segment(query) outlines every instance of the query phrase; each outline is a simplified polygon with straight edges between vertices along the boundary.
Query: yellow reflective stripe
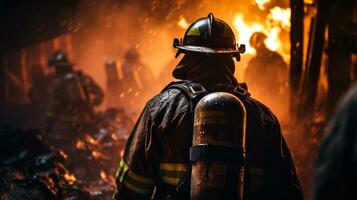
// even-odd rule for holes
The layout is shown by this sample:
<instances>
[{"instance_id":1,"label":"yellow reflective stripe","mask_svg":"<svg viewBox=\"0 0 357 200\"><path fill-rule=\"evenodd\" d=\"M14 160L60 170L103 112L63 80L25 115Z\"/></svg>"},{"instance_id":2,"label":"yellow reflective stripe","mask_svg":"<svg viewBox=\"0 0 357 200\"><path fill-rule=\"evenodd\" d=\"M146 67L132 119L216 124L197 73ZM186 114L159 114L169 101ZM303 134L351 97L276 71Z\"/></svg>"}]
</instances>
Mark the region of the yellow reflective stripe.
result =
<instances>
[{"instance_id":1,"label":"yellow reflective stripe","mask_svg":"<svg viewBox=\"0 0 357 200\"><path fill-rule=\"evenodd\" d=\"M187 35L194 35L199 36L200 34L200 32L198 28L196 27L191 27L188 31Z\"/></svg>"},{"instance_id":2,"label":"yellow reflective stripe","mask_svg":"<svg viewBox=\"0 0 357 200\"><path fill-rule=\"evenodd\" d=\"M122 158L120 162L120 167L124 167L125 164Z\"/></svg>"},{"instance_id":3,"label":"yellow reflective stripe","mask_svg":"<svg viewBox=\"0 0 357 200\"><path fill-rule=\"evenodd\" d=\"M128 177L129 176L134 180L140 183L149 184L154 184L154 180L149 178L143 177L134 173L133 171L129 171L128 173Z\"/></svg>"},{"instance_id":4,"label":"yellow reflective stripe","mask_svg":"<svg viewBox=\"0 0 357 200\"><path fill-rule=\"evenodd\" d=\"M116 176L119 182L122 183L124 178L126 174L129 169L127 165L125 164L123 160L121 160L120 163L119 168L116 174Z\"/></svg>"},{"instance_id":5,"label":"yellow reflective stripe","mask_svg":"<svg viewBox=\"0 0 357 200\"><path fill-rule=\"evenodd\" d=\"M187 166L186 164L182 164L164 163L160 163L160 179L164 182L171 185L178 185L182 179L184 175L184 174L187 170Z\"/></svg>"},{"instance_id":6,"label":"yellow reflective stripe","mask_svg":"<svg viewBox=\"0 0 357 200\"><path fill-rule=\"evenodd\" d=\"M178 164L164 163L160 163L160 170L173 171L183 171L183 172L187 171L187 165L185 164Z\"/></svg>"},{"instance_id":7,"label":"yellow reflective stripe","mask_svg":"<svg viewBox=\"0 0 357 200\"><path fill-rule=\"evenodd\" d=\"M178 185L181 180L181 178L175 178L164 176L159 177L166 183L170 184L171 185Z\"/></svg>"},{"instance_id":8,"label":"yellow reflective stripe","mask_svg":"<svg viewBox=\"0 0 357 200\"><path fill-rule=\"evenodd\" d=\"M143 194L147 194L147 193L151 192L151 189L146 189L137 187L127 181L124 181L123 185L133 191L137 193Z\"/></svg>"},{"instance_id":9,"label":"yellow reflective stripe","mask_svg":"<svg viewBox=\"0 0 357 200\"><path fill-rule=\"evenodd\" d=\"M154 180L149 178L144 177L137 174L130 170L129 169L128 165L122 160L121 159L119 166L119 168L116 175L117 177L117 181L121 184L122 184L129 189L137 193L142 194L146 194L152 191L152 190L154 186Z\"/></svg>"}]
</instances>

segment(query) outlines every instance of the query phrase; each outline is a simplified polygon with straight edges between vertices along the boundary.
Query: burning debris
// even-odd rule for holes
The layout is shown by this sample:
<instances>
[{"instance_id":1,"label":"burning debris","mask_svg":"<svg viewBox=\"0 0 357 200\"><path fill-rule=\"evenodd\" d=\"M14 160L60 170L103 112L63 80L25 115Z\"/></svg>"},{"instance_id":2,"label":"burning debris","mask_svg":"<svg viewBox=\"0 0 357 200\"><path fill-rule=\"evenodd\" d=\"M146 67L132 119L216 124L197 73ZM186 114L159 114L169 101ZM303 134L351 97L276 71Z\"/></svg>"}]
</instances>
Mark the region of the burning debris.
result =
<instances>
[{"instance_id":1,"label":"burning debris","mask_svg":"<svg viewBox=\"0 0 357 200\"><path fill-rule=\"evenodd\" d=\"M122 110L110 109L105 112L100 114L101 118L97 122L97 128L91 133L84 133L76 139L75 143L67 143L66 139L62 141L61 136L57 136L55 141L49 139L41 132L36 130L32 131L26 131L3 128L0 131L0 146L1 150L0 171L0 197L7 199L110 199L114 191L114 187L115 181L114 177L118 163L130 129L133 125L130 119ZM48 143L54 143L58 144L65 142L62 149L56 149ZM108 156L113 154L117 156Z\"/></svg>"},{"instance_id":2,"label":"burning debris","mask_svg":"<svg viewBox=\"0 0 357 200\"><path fill-rule=\"evenodd\" d=\"M0 163L0 195L1 199L83 199L89 199L90 195L78 182L75 176L66 166L66 157L59 151L50 146L45 140L42 132L36 130L30 131L15 130L8 128L1 128L0 133L0 146L1 150Z\"/></svg>"}]
</instances>

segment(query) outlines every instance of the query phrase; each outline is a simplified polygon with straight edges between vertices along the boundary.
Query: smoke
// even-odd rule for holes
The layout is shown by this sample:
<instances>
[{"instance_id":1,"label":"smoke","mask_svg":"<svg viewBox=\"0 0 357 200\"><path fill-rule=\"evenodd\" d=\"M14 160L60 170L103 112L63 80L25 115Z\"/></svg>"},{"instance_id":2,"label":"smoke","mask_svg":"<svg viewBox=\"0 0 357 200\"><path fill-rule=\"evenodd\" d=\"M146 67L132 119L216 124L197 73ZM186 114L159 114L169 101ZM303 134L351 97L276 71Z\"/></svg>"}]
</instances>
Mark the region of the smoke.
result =
<instances>
[{"instance_id":1,"label":"smoke","mask_svg":"<svg viewBox=\"0 0 357 200\"><path fill-rule=\"evenodd\" d=\"M182 37L185 31L176 24L183 16L190 24L198 18L207 16L209 12L213 12L217 17L222 19L233 25L233 20L237 12L243 13L247 13L254 9L250 2L238 2L231 0L221 1L217 2L207 1L170 0L164 1L151 0L121 1L104 0L100 1L83 1L78 5L77 12L73 14L76 22L73 41L75 47L74 58L77 64L89 74L95 76L96 80L104 87L105 77L103 67L104 63L107 58L114 58L120 63L122 62L124 53L131 48L135 48L141 53L141 60L150 66L156 76L158 76L162 70L173 58L175 52L172 47L172 42L174 37ZM256 18L250 14L247 19Z\"/></svg>"},{"instance_id":2,"label":"smoke","mask_svg":"<svg viewBox=\"0 0 357 200\"><path fill-rule=\"evenodd\" d=\"M161 73L164 71L169 72L174 68L175 64L178 60L174 59L175 51L172 46L173 38L178 38L183 37L185 29L179 26L178 22L183 19L189 24L201 17L205 17L211 12L217 17L227 22L234 30L237 38L240 37L237 30L243 27L235 26L234 21L238 14L243 15L246 22L251 22L266 23L266 17L269 13L269 8L276 6L287 7L287 1L271 1L265 5L267 9L261 9L252 1L237 1L233 0L215 1L183 0L167 0L163 1L153 0L124 0L118 1L110 0L86 1L84 0L78 5L77 12L72 15L76 20L76 27L73 32L74 60L80 68L93 77L104 89L106 79L104 71L104 64L107 58L115 59L120 66L123 62L123 58L126 51L133 48L137 49L141 55L140 60L151 68L157 79L153 80L152 84L157 86L155 91L148 91L147 98L154 95L161 88L171 79L170 73ZM236 63L236 76L239 81L244 81L244 73L249 60L255 55L252 54L243 54L241 62ZM283 99L286 103L283 105L267 105L274 108L273 113L283 112L282 116L278 116L279 120L287 121L289 126L294 126L287 117L288 113L288 97ZM305 137L296 132L291 132L291 134L286 134L288 141L296 151L305 156L297 141L301 141L301 137ZM284 52L289 53L289 33L285 31L279 35ZM142 108L143 103L138 106L138 110ZM264 75L260 74L256 74L257 78ZM264 103L266 99L259 99ZM242 41L242 43L247 43L250 41ZM277 4L277 2L283 2L283 4ZM273 82L275 77L271 77ZM147 99L143 98L144 103ZM275 102L267 101L273 104Z\"/></svg>"}]
</instances>

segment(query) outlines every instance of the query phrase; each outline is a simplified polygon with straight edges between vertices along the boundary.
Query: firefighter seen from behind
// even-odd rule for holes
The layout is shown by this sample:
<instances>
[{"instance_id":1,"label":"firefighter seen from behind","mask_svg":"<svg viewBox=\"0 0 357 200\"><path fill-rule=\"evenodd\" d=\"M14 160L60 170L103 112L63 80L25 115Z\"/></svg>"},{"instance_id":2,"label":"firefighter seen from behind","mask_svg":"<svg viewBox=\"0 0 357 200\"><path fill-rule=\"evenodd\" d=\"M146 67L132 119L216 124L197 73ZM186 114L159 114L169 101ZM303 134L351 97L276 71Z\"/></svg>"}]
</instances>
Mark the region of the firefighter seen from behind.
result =
<instances>
[{"instance_id":1,"label":"firefighter seen from behind","mask_svg":"<svg viewBox=\"0 0 357 200\"><path fill-rule=\"evenodd\" d=\"M239 83L234 76L235 66L234 59L239 60L240 54L244 52L244 45L237 45L232 29L223 21L209 13L208 17L200 18L189 27L183 39L174 39L174 47L178 49L177 55L184 54L182 59L173 71L173 76L181 81L171 83L158 94L148 101L143 111L135 125L127 142L124 155L120 163L116 178L117 190L114 199L250 199L299 200L303 199L301 188L290 152L281 132L279 122L275 116L265 105L250 97L245 84Z\"/></svg>"}]
</instances>

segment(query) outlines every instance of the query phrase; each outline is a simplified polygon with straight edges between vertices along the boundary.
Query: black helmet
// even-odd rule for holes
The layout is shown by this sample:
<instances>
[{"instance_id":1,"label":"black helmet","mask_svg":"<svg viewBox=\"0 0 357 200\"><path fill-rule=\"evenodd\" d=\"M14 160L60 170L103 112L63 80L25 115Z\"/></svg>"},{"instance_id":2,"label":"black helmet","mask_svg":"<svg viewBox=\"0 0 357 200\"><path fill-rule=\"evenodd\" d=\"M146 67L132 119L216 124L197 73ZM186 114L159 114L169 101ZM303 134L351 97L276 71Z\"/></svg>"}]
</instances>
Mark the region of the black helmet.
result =
<instances>
[{"instance_id":1,"label":"black helmet","mask_svg":"<svg viewBox=\"0 0 357 200\"><path fill-rule=\"evenodd\" d=\"M50 66L63 67L72 66L72 63L70 63L67 56L65 52L61 51L55 51L51 56L49 59L48 64Z\"/></svg>"},{"instance_id":2,"label":"black helmet","mask_svg":"<svg viewBox=\"0 0 357 200\"><path fill-rule=\"evenodd\" d=\"M194 52L212 54L229 54L234 57L240 60L240 54L245 52L245 45L238 45L233 32L229 25L222 20L215 18L211 12L206 18L201 18L189 26L184 36L183 40L175 38L173 44L174 47L179 49L178 50L176 57L181 53L190 52Z\"/></svg>"}]
</instances>

